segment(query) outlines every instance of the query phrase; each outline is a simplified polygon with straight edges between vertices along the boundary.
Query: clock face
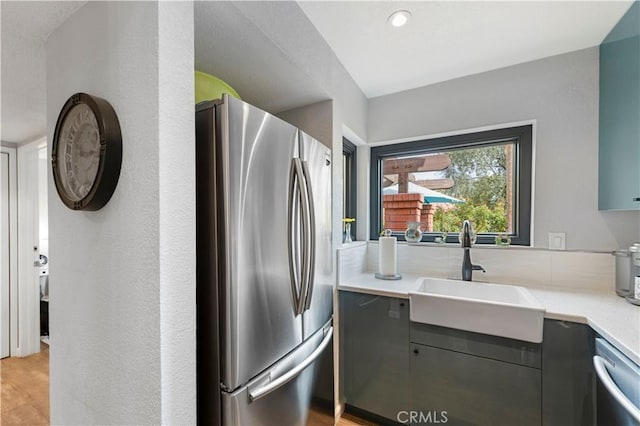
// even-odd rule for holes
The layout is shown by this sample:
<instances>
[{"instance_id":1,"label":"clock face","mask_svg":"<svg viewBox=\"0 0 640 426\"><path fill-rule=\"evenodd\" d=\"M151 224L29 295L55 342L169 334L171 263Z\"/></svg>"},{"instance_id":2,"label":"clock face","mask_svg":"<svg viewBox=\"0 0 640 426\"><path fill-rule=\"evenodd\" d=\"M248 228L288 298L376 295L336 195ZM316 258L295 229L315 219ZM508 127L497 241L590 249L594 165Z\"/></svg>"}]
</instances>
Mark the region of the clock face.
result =
<instances>
[{"instance_id":1,"label":"clock face","mask_svg":"<svg viewBox=\"0 0 640 426\"><path fill-rule=\"evenodd\" d=\"M68 112L62 125L57 155L57 159L62 184L69 197L73 201L80 201L88 195L96 179L100 160L100 135L97 121L93 112L89 106L83 103L78 103Z\"/></svg>"},{"instance_id":2,"label":"clock face","mask_svg":"<svg viewBox=\"0 0 640 426\"><path fill-rule=\"evenodd\" d=\"M70 97L64 105L59 115L54 132L51 160L54 182L61 200L69 209L93 211L98 210L108 202L115 190L120 172L122 156L122 137L117 116L112 106L104 99L84 93L76 93Z\"/></svg>"}]
</instances>

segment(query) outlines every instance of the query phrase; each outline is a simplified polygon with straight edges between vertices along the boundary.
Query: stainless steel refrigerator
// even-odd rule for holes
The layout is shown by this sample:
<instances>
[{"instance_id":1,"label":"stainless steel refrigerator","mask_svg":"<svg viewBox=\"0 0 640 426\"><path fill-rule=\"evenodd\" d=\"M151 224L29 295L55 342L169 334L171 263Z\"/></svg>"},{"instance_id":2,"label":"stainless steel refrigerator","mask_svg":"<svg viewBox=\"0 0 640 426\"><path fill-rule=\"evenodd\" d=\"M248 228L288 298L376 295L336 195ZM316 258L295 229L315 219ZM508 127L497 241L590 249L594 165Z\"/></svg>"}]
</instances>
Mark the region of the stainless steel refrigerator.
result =
<instances>
[{"instance_id":1,"label":"stainless steel refrigerator","mask_svg":"<svg viewBox=\"0 0 640 426\"><path fill-rule=\"evenodd\" d=\"M314 382L322 359L331 359L333 295L331 240L331 153L328 148L300 130L278 118L237 99L224 95L222 100L200 103L196 107L197 291L197 340L198 424L247 425L306 425L314 390ZM323 371L324 381L331 371Z\"/></svg>"}]
</instances>

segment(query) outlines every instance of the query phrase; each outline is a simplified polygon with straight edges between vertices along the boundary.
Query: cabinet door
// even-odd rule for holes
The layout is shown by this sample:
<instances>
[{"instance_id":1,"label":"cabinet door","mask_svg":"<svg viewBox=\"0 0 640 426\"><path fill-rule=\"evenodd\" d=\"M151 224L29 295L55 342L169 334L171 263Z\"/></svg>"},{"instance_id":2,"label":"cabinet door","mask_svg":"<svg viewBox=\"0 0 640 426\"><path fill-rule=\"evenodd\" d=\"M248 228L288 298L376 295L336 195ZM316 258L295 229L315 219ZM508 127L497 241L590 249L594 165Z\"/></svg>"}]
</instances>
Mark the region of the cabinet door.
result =
<instances>
[{"instance_id":1,"label":"cabinet door","mask_svg":"<svg viewBox=\"0 0 640 426\"><path fill-rule=\"evenodd\" d=\"M456 425L490 425L521 426L541 424L541 371L537 369L423 345L411 344L411 410L433 418L438 416L443 417L442 412L446 412L447 424Z\"/></svg>"},{"instance_id":2,"label":"cabinet door","mask_svg":"<svg viewBox=\"0 0 640 426\"><path fill-rule=\"evenodd\" d=\"M544 320L544 340L542 346L542 357L543 421L545 425L589 426L595 424L595 373L593 368L592 359L595 352L594 344L595 338L594 333L589 326L569 322L550 320Z\"/></svg>"},{"instance_id":3,"label":"cabinet door","mask_svg":"<svg viewBox=\"0 0 640 426\"><path fill-rule=\"evenodd\" d=\"M341 355L343 359L342 375L344 382L344 393L348 405L391 420L396 421L399 411L408 410L409 400L409 305L408 300L347 292L340 293L341 330Z\"/></svg>"},{"instance_id":4,"label":"cabinet door","mask_svg":"<svg viewBox=\"0 0 640 426\"><path fill-rule=\"evenodd\" d=\"M640 2L636 2L629 10L604 41L600 48L599 167L599 190L598 194L600 210L619 210L640 209Z\"/></svg>"}]
</instances>

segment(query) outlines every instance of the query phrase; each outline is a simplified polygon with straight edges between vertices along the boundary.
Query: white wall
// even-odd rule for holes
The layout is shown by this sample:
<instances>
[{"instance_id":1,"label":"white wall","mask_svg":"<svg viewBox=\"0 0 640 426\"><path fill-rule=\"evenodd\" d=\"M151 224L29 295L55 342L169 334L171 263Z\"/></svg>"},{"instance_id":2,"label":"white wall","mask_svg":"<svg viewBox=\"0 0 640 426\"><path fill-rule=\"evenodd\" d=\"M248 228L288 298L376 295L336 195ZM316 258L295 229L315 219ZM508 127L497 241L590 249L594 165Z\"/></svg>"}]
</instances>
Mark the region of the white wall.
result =
<instances>
[{"instance_id":1,"label":"white wall","mask_svg":"<svg viewBox=\"0 0 640 426\"><path fill-rule=\"evenodd\" d=\"M47 118L50 141L59 110L70 95L81 90L105 98L111 103L119 117L123 141L123 160L119 182L111 201L98 212L72 212L61 203L49 176L49 204L50 236L51 420L53 424L195 424L195 215L194 210L193 11L191 3L120 2L90 2L83 6L47 39Z\"/></svg>"},{"instance_id":2,"label":"white wall","mask_svg":"<svg viewBox=\"0 0 640 426\"><path fill-rule=\"evenodd\" d=\"M333 136L332 127L333 101L323 101L306 106L282 112L275 115L301 129L308 134L321 142L328 147L332 148Z\"/></svg>"},{"instance_id":3,"label":"white wall","mask_svg":"<svg viewBox=\"0 0 640 426\"><path fill-rule=\"evenodd\" d=\"M159 2L159 213L160 320L161 356L162 424L196 424L196 366L195 321L196 315L195 294L196 272L195 185L195 134L194 51L194 17L193 2Z\"/></svg>"},{"instance_id":4,"label":"white wall","mask_svg":"<svg viewBox=\"0 0 640 426\"><path fill-rule=\"evenodd\" d=\"M333 100L336 125L340 126L344 124L364 140L367 140L367 99L335 54L300 7L294 2L236 2L235 6L261 30L263 34L283 52L288 58L326 93L329 99Z\"/></svg>"},{"instance_id":5,"label":"white wall","mask_svg":"<svg viewBox=\"0 0 640 426\"><path fill-rule=\"evenodd\" d=\"M403 139L415 139L421 136L527 120L536 120L534 223L533 243L535 247L548 247L548 232L566 232L566 249L607 250L626 246L640 238L640 212L598 212L597 207L598 175L598 145L599 49L595 47L587 49L385 96L374 98L369 100L368 134L370 143Z\"/></svg>"}]
</instances>

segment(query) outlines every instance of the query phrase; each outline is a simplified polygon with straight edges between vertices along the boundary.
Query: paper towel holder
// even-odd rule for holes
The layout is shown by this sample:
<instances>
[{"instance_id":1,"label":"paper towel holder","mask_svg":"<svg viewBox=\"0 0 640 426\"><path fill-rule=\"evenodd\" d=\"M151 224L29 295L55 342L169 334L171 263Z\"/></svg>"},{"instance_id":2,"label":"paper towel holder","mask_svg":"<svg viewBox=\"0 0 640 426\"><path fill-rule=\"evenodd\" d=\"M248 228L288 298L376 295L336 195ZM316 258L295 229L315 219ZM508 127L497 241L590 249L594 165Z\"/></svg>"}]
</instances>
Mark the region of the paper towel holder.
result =
<instances>
[{"instance_id":1,"label":"paper towel holder","mask_svg":"<svg viewBox=\"0 0 640 426\"><path fill-rule=\"evenodd\" d=\"M380 272L376 272L373 276L377 279L386 280L398 280L402 279L401 274L397 273L396 256L396 238L392 236L392 229L385 229L382 233L380 238L379 257L379 268ZM382 267L383 251L383 238L386 240L390 240L393 242L392 250L393 268L386 268ZM388 241L384 244L388 245ZM391 274L388 272L395 272ZM387 272L386 274L382 272Z\"/></svg>"}]
</instances>

